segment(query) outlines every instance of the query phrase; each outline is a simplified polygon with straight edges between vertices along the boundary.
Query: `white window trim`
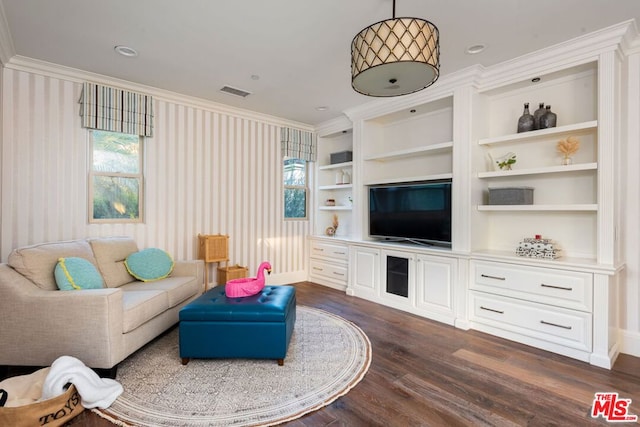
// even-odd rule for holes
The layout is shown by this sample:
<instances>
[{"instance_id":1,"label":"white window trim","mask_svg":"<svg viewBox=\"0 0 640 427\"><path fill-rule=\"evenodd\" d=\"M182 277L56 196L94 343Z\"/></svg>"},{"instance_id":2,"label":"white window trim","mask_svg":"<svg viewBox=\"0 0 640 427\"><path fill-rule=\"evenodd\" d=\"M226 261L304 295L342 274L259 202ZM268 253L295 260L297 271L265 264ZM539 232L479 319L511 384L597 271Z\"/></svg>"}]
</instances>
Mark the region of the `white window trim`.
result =
<instances>
[{"instance_id":1,"label":"white window trim","mask_svg":"<svg viewBox=\"0 0 640 427\"><path fill-rule=\"evenodd\" d=\"M282 197L283 219L286 221L309 221L309 203L310 194L309 187L309 161L302 159L298 159L303 161L305 166L305 186L289 185L284 184L284 175L282 179L283 189ZM300 189L305 191L305 217L285 217L284 201L285 195L287 189ZM284 164L286 160L292 159L292 157L285 156L282 161L281 166L284 174Z\"/></svg>"}]
</instances>

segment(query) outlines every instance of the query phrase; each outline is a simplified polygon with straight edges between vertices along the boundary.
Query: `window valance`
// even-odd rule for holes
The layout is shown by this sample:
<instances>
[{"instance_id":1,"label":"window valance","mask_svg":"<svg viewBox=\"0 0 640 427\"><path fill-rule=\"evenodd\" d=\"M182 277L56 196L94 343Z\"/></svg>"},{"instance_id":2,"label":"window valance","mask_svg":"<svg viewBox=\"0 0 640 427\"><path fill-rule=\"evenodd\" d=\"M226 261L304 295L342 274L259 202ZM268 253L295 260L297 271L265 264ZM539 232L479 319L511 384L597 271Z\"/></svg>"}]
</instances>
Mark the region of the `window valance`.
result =
<instances>
[{"instance_id":1,"label":"window valance","mask_svg":"<svg viewBox=\"0 0 640 427\"><path fill-rule=\"evenodd\" d=\"M316 161L317 157L317 151L316 140L312 132L308 132L296 129L281 127L281 139L282 155L285 156L308 161Z\"/></svg>"},{"instance_id":2,"label":"window valance","mask_svg":"<svg viewBox=\"0 0 640 427\"><path fill-rule=\"evenodd\" d=\"M91 83L84 83L82 95L80 99L80 114L82 118L82 126L88 128L148 136L152 136L153 130L153 97L148 95Z\"/></svg>"}]
</instances>

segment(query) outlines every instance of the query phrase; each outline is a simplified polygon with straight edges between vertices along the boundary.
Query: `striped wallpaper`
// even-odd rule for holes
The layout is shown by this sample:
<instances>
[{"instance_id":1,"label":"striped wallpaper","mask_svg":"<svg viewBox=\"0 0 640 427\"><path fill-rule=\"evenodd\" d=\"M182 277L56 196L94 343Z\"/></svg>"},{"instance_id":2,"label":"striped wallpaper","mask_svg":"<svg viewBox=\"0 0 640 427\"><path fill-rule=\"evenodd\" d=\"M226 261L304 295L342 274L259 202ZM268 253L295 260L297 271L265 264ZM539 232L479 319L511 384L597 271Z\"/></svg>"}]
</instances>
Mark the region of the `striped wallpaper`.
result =
<instances>
[{"instance_id":1,"label":"striped wallpaper","mask_svg":"<svg viewBox=\"0 0 640 427\"><path fill-rule=\"evenodd\" d=\"M81 127L78 102L82 89L82 83L13 69L3 69L3 121L0 253L3 263L13 248L34 243L98 236L126 235L134 238L140 247L157 247L165 249L177 259L191 259L197 257L197 234L222 234L230 235L230 262L248 266L252 275L262 260L269 260L274 268L274 275L283 274L303 281L306 276L306 237L309 233L309 223L305 221L283 221L282 216L282 175L279 130L280 125L177 103L154 96L155 128L153 137L145 139L145 220L143 224L88 224L87 217L88 130Z\"/></svg>"}]
</instances>

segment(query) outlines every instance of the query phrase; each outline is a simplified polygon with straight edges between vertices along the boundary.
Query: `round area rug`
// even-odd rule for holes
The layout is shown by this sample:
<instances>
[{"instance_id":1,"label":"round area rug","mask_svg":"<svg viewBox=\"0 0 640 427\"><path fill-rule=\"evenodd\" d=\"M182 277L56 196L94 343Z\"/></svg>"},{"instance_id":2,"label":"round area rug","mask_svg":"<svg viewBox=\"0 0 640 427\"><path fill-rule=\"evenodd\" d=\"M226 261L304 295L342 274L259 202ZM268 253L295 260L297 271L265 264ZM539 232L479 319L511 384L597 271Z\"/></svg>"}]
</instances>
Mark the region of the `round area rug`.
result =
<instances>
[{"instance_id":1,"label":"round area rug","mask_svg":"<svg viewBox=\"0 0 640 427\"><path fill-rule=\"evenodd\" d=\"M339 316L314 308L298 306L295 326L283 367L273 360L224 359L192 359L185 367L180 363L177 327L119 364L116 380L123 384L124 392L107 410L92 410L115 424L125 426L186 426L191 427L214 426L269 426L295 419L325 406L345 394L363 378L371 363L371 345L365 333L357 326Z\"/></svg>"}]
</instances>

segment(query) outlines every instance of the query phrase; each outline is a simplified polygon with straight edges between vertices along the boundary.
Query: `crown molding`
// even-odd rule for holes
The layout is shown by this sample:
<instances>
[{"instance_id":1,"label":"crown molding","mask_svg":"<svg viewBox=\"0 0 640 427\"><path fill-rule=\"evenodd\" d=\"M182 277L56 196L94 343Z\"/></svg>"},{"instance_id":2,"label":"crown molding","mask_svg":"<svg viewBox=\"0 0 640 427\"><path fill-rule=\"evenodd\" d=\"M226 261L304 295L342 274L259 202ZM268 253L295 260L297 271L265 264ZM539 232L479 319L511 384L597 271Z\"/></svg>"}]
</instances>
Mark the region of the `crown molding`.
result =
<instances>
[{"instance_id":1,"label":"crown molding","mask_svg":"<svg viewBox=\"0 0 640 427\"><path fill-rule=\"evenodd\" d=\"M15 55L5 64L6 68L18 71L22 71L79 83L87 81L100 84L112 86L131 91L146 93L158 99L208 111L235 116L241 118L281 126L290 127L311 132L315 130L312 125L240 108L232 107L227 105L158 88L139 84L103 75L17 55Z\"/></svg>"},{"instance_id":2,"label":"crown molding","mask_svg":"<svg viewBox=\"0 0 640 427\"><path fill-rule=\"evenodd\" d=\"M0 1L0 64L6 65L15 54L15 50L11 34L10 34L8 22L7 21L3 3L4 2Z\"/></svg>"},{"instance_id":3,"label":"crown molding","mask_svg":"<svg viewBox=\"0 0 640 427\"><path fill-rule=\"evenodd\" d=\"M342 132L351 130L353 125L350 119L345 115L343 115L324 122L315 127L315 132L321 137L329 137Z\"/></svg>"},{"instance_id":4,"label":"crown molding","mask_svg":"<svg viewBox=\"0 0 640 427\"><path fill-rule=\"evenodd\" d=\"M612 51L619 51L624 38L629 36L630 31L635 25L633 19L581 36L560 43L486 68L480 88L483 91L515 83L562 69L597 61L601 53Z\"/></svg>"},{"instance_id":5,"label":"crown molding","mask_svg":"<svg viewBox=\"0 0 640 427\"><path fill-rule=\"evenodd\" d=\"M431 86L426 89L415 93L397 97L380 99L358 106L345 110L345 114L353 121L360 120L367 120L389 114L420 105L429 103L453 96L454 91L459 87L467 85L477 87L484 68L478 64L441 77Z\"/></svg>"}]
</instances>

